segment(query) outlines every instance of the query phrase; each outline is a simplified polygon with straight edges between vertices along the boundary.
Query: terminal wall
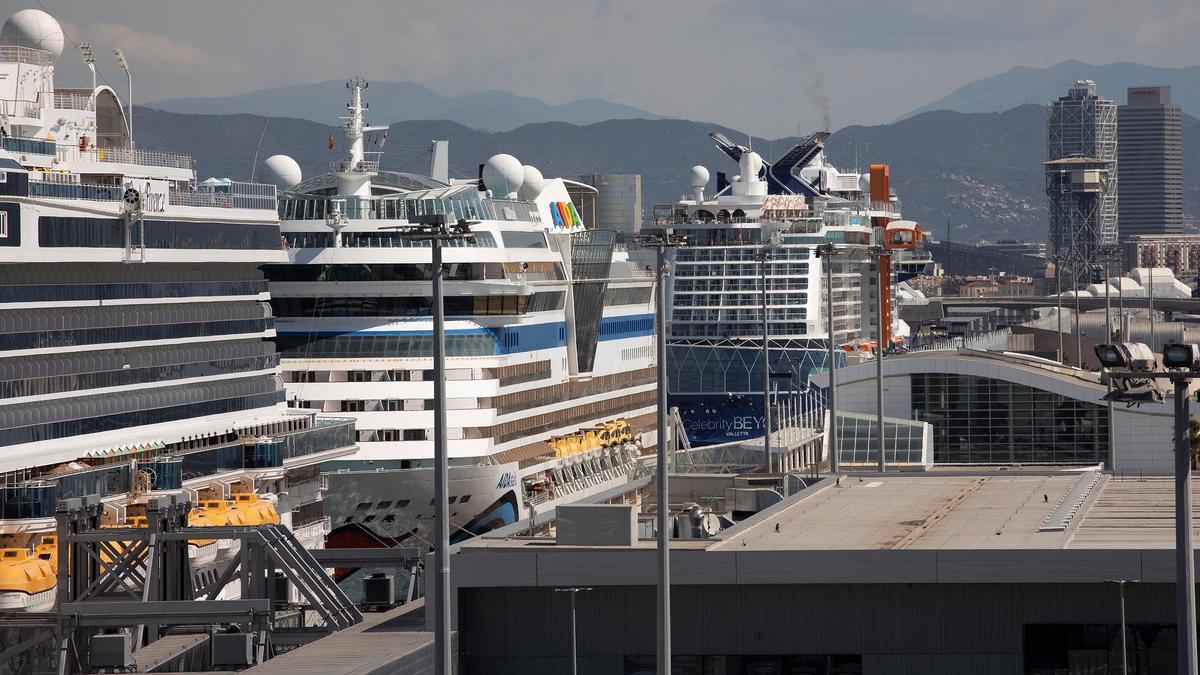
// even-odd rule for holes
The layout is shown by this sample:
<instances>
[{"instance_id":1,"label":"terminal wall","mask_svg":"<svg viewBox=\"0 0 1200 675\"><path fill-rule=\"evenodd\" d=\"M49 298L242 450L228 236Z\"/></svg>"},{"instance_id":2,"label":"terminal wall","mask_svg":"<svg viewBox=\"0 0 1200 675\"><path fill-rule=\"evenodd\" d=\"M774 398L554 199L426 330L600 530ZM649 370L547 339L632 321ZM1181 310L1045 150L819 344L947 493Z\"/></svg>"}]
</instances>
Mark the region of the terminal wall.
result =
<instances>
[{"instance_id":1,"label":"terminal wall","mask_svg":"<svg viewBox=\"0 0 1200 675\"><path fill-rule=\"evenodd\" d=\"M1026 672L1026 626L1037 624L1102 627L1119 625L1118 593L1114 584L944 584L714 585L675 585L672 590L673 646L677 672L688 672L706 656L846 655L861 658L863 674L1012 674ZM460 588L461 672L469 674L570 673L570 616L568 595L547 587ZM655 594L653 586L599 586L577 595L579 673L622 675L631 664L653 663L655 651ZM1130 625L1164 626L1174 623L1174 593L1170 584L1132 584L1127 587L1127 620ZM1173 630L1145 648L1144 657L1174 660ZM1071 659L1113 658L1119 647L1114 641L1109 654L1073 651Z\"/></svg>"}]
</instances>

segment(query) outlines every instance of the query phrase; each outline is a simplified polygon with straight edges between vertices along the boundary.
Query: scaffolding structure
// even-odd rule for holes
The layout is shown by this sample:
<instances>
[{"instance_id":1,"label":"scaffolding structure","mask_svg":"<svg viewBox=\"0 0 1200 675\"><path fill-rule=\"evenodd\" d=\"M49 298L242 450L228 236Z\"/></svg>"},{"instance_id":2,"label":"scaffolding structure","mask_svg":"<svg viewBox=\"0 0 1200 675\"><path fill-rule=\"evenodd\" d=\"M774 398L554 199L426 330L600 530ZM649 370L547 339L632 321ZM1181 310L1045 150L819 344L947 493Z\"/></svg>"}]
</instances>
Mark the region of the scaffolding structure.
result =
<instances>
[{"instance_id":1,"label":"scaffolding structure","mask_svg":"<svg viewBox=\"0 0 1200 675\"><path fill-rule=\"evenodd\" d=\"M1117 102L1097 96L1095 81L1079 80L1069 89L1066 95L1051 103L1048 116L1046 178L1050 206L1049 211L1052 254L1060 260L1076 286L1088 283L1091 270L1099 263L1101 249L1116 245L1118 236L1117 125ZM1104 173L1098 194L1090 184L1085 189L1071 190L1069 169L1079 167L1065 167L1058 162L1071 159L1088 160L1092 165L1090 169Z\"/></svg>"}]
</instances>

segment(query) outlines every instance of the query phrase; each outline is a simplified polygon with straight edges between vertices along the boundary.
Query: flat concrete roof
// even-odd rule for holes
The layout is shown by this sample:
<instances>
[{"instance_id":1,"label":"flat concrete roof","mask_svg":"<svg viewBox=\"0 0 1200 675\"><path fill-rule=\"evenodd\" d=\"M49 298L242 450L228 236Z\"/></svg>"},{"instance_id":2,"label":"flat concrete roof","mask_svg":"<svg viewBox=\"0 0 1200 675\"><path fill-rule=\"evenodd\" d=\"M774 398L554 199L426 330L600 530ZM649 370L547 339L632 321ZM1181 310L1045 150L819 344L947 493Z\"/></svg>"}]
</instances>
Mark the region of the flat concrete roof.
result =
<instances>
[{"instance_id":1,"label":"flat concrete roof","mask_svg":"<svg viewBox=\"0 0 1200 675\"><path fill-rule=\"evenodd\" d=\"M1121 578L1168 582L1173 578L1174 514L1173 481L1170 477L1126 478L1062 469L1054 471L1010 471L846 476L826 480L706 540L685 540L672 542L672 576L675 583L740 583L1045 582L1086 583ZM455 586L515 586L565 584L654 584L655 542L646 539L628 547L558 547L552 539L511 537L492 539L486 536L463 545L451 566ZM1064 511L1075 511L1063 529L1047 528ZM1200 486L1196 486L1196 503L1200 505ZM1091 476L1091 491L1082 489Z\"/></svg>"}]
</instances>

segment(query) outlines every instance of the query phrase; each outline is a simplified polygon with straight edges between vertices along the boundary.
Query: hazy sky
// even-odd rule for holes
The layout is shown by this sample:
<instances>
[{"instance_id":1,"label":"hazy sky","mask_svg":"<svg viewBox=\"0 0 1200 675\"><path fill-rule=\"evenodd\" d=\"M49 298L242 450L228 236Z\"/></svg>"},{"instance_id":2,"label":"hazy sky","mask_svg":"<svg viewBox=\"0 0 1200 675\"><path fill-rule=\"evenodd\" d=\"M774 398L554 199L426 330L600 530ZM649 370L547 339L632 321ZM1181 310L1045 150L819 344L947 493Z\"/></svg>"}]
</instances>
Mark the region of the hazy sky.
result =
<instances>
[{"instance_id":1,"label":"hazy sky","mask_svg":"<svg viewBox=\"0 0 1200 675\"><path fill-rule=\"evenodd\" d=\"M122 47L135 72L135 102L174 97L225 95L266 87L343 78L355 74L378 80L414 80L450 95L497 88L555 103L590 97L603 98L671 116L721 123L759 135L776 137L819 128L827 110L834 128L856 123L883 123L973 80L1020 65L1045 66L1075 57L1093 63L1135 61L1151 65L1186 66L1199 64L1200 0L828 0L820 3L803 0L507 0L499 2L257 0L189 2L163 0L41 1L75 40L91 40L109 81L125 82L109 55L112 47ZM67 52L60 62L60 84L82 83L85 74L76 53ZM2 0L3 15L39 3Z\"/></svg>"}]
</instances>

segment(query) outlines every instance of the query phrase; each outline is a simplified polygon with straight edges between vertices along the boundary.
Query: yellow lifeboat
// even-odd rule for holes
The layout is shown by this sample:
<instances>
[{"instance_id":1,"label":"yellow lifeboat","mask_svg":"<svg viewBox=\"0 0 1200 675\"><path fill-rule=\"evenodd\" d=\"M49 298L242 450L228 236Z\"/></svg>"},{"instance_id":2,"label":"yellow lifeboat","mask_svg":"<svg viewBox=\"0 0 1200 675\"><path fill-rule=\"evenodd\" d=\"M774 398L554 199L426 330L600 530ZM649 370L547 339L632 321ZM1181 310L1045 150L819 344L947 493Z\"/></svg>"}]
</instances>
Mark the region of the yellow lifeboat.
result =
<instances>
[{"instance_id":1,"label":"yellow lifeboat","mask_svg":"<svg viewBox=\"0 0 1200 675\"><path fill-rule=\"evenodd\" d=\"M40 559L48 561L57 571L57 557L58 553L57 538L56 534L43 535L39 543L34 547L34 555Z\"/></svg>"},{"instance_id":2,"label":"yellow lifeboat","mask_svg":"<svg viewBox=\"0 0 1200 675\"><path fill-rule=\"evenodd\" d=\"M614 443L626 443L632 441L632 431L627 421L623 418L619 418L605 423L608 428L610 441Z\"/></svg>"},{"instance_id":3,"label":"yellow lifeboat","mask_svg":"<svg viewBox=\"0 0 1200 675\"><path fill-rule=\"evenodd\" d=\"M200 505L215 526L243 526L247 524L243 513L234 507L233 502L217 499L201 500Z\"/></svg>"},{"instance_id":4,"label":"yellow lifeboat","mask_svg":"<svg viewBox=\"0 0 1200 675\"><path fill-rule=\"evenodd\" d=\"M210 519L213 526L243 526L248 524L244 514L233 506L230 501L219 499L208 499L199 501L199 508L203 510L207 519ZM240 544L237 540L225 539L216 541L217 551L215 558L223 560L229 558L240 549Z\"/></svg>"},{"instance_id":5,"label":"yellow lifeboat","mask_svg":"<svg viewBox=\"0 0 1200 675\"><path fill-rule=\"evenodd\" d=\"M581 433L581 443L582 447L581 452L587 452L601 448L603 444L597 433L593 430L586 430Z\"/></svg>"},{"instance_id":6,"label":"yellow lifeboat","mask_svg":"<svg viewBox=\"0 0 1200 675\"><path fill-rule=\"evenodd\" d=\"M246 525L280 524L280 517L275 507L260 496L254 493L233 493L233 509L244 515Z\"/></svg>"},{"instance_id":7,"label":"yellow lifeboat","mask_svg":"<svg viewBox=\"0 0 1200 675\"><path fill-rule=\"evenodd\" d=\"M27 549L19 548L0 549L0 610L11 611L39 611L47 609L53 605L56 592L56 570L50 562L39 558Z\"/></svg>"}]
</instances>

